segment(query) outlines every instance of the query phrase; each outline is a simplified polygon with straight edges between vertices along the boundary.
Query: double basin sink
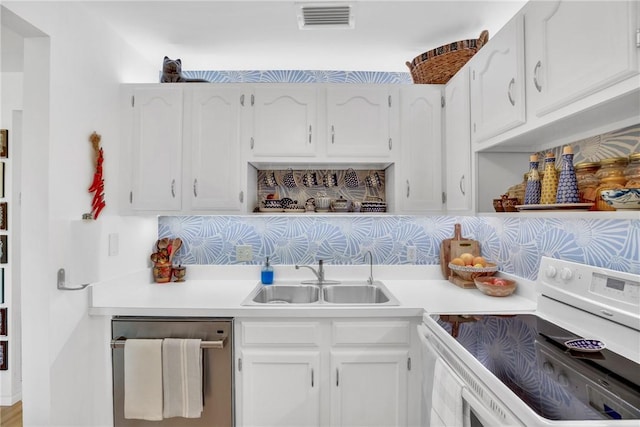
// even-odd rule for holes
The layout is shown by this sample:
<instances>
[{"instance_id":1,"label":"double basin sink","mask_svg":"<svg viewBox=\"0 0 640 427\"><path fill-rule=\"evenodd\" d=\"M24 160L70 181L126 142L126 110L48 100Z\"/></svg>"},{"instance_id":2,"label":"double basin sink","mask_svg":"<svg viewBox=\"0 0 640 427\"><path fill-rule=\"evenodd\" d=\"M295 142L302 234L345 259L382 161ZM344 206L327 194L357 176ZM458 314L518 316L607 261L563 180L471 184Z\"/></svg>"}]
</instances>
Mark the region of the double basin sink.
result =
<instances>
[{"instance_id":1,"label":"double basin sink","mask_svg":"<svg viewBox=\"0 0 640 427\"><path fill-rule=\"evenodd\" d=\"M400 305L396 299L381 282L377 281L370 283L366 281L348 281L342 282L330 281L321 283L288 282L263 286L260 282L243 302L242 305L263 305L267 304L290 305L377 305L387 306Z\"/></svg>"}]
</instances>

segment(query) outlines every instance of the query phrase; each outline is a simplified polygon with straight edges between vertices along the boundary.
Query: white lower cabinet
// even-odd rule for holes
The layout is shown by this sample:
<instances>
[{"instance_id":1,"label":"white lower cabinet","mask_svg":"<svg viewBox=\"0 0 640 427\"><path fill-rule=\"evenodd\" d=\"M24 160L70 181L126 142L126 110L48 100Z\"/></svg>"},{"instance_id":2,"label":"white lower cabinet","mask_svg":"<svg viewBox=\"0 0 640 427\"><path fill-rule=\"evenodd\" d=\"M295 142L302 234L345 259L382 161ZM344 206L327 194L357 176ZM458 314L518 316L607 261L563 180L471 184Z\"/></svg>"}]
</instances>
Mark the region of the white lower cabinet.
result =
<instances>
[{"instance_id":1,"label":"white lower cabinet","mask_svg":"<svg viewBox=\"0 0 640 427\"><path fill-rule=\"evenodd\" d=\"M409 349L383 350L362 349L331 351L332 380L331 389L331 426L357 426L368 427L407 426L408 361L409 357Z\"/></svg>"},{"instance_id":2,"label":"white lower cabinet","mask_svg":"<svg viewBox=\"0 0 640 427\"><path fill-rule=\"evenodd\" d=\"M419 374L411 371L411 355L419 353L412 342L411 328L415 329L416 320L359 319L304 321L293 321L266 319L261 320L236 321L236 420L238 426L386 426L406 426L414 424L419 418L419 409L409 396L419 396Z\"/></svg>"},{"instance_id":3,"label":"white lower cabinet","mask_svg":"<svg viewBox=\"0 0 640 427\"><path fill-rule=\"evenodd\" d=\"M320 374L320 351L286 350L243 350L241 354L242 360L242 426L279 426L302 427L320 425L320 398L318 378Z\"/></svg>"}]
</instances>

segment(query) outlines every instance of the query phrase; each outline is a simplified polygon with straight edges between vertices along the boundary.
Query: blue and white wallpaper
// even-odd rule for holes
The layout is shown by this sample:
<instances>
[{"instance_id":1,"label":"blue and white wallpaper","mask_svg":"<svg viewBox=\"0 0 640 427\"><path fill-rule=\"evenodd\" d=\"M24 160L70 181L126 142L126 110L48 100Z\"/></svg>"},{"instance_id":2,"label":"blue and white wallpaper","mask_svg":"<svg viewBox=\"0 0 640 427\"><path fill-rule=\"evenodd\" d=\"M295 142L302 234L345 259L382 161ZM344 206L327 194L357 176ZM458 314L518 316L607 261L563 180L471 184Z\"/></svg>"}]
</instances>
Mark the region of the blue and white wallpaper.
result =
<instances>
[{"instance_id":1,"label":"blue and white wallpaper","mask_svg":"<svg viewBox=\"0 0 640 427\"><path fill-rule=\"evenodd\" d=\"M197 70L190 71L182 70L183 77L203 79L213 83L340 83L363 84L413 84L411 76L408 72L404 73L398 72L352 71L297 70L247 70L231 71Z\"/></svg>"},{"instance_id":2,"label":"blue and white wallpaper","mask_svg":"<svg viewBox=\"0 0 640 427\"><path fill-rule=\"evenodd\" d=\"M235 258L235 245L249 245L253 247L254 259L250 264L261 264L268 255L272 263L290 265L315 263L321 259L330 264L345 265L362 264L365 251L372 251L375 264L390 265L407 264L406 246L417 247L417 265L439 265L439 248L442 240L453 236L454 223L462 223L463 236L480 241L482 255L499 264L501 270L535 281L541 256L548 256L632 273L640 274L640 220L618 219L595 219L492 217L419 216L367 215L259 215L252 216L168 216L159 218L159 237L181 237L183 245L175 261L188 265L198 264L229 265L238 263Z\"/></svg>"}]
</instances>

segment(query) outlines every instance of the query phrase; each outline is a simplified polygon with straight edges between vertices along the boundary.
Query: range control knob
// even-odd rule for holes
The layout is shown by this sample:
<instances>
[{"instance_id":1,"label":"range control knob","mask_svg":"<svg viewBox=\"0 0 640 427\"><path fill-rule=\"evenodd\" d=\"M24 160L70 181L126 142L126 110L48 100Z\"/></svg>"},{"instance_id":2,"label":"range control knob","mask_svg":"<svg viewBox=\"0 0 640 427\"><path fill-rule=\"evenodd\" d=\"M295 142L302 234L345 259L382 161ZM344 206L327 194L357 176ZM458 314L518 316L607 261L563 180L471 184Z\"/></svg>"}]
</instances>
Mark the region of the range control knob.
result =
<instances>
[{"instance_id":1,"label":"range control knob","mask_svg":"<svg viewBox=\"0 0 640 427\"><path fill-rule=\"evenodd\" d=\"M572 271L568 268L563 268L561 271L560 276L563 281L568 281L572 279L573 275Z\"/></svg>"},{"instance_id":2,"label":"range control knob","mask_svg":"<svg viewBox=\"0 0 640 427\"><path fill-rule=\"evenodd\" d=\"M545 273L547 278L553 278L555 277L557 272L556 268L552 265L549 265L547 268Z\"/></svg>"},{"instance_id":3,"label":"range control knob","mask_svg":"<svg viewBox=\"0 0 640 427\"><path fill-rule=\"evenodd\" d=\"M553 374L555 370L555 369L552 363L547 361L546 360L543 364L543 370L548 374Z\"/></svg>"}]
</instances>

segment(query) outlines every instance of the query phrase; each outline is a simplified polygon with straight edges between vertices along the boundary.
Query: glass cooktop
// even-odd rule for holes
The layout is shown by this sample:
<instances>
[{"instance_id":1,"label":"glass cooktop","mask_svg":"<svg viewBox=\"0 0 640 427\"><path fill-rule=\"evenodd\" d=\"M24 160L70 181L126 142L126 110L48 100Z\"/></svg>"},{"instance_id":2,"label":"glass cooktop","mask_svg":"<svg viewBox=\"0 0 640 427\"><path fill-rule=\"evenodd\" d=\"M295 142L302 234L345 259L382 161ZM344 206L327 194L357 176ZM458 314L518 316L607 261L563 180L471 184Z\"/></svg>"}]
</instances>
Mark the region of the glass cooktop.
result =
<instances>
[{"instance_id":1,"label":"glass cooktop","mask_svg":"<svg viewBox=\"0 0 640 427\"><path fill-rule=\"evenodd\" d=\"M607 349L606 342L591 340L587 337L579 337L543 319L531 314L515 315L446 315L434 316L437 323L451 335L485 367L541 417L554 420L623 419L640 419L640 367L637 362L625 358Z\"/></svg>"}]
</instances>

